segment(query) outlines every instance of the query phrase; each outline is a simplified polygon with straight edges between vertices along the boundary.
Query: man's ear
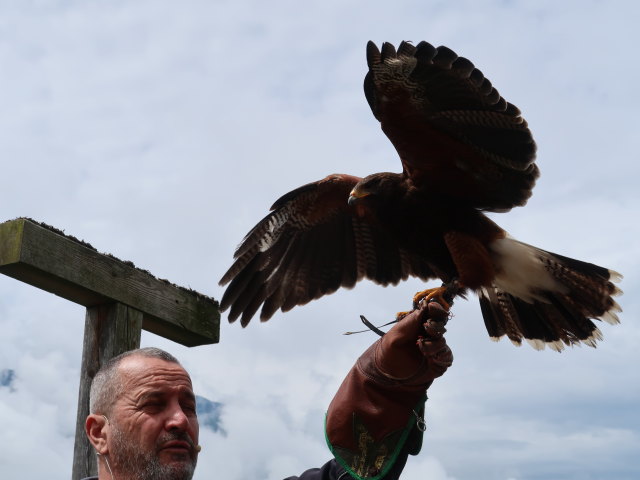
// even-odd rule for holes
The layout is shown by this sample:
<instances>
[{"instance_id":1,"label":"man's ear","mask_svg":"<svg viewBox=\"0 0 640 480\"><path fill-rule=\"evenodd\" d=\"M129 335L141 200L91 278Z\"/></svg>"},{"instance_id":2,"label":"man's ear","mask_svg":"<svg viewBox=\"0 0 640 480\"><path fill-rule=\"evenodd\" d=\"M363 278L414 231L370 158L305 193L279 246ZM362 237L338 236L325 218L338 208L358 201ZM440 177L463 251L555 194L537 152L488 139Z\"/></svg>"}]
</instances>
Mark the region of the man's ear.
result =
<instances>
[{"instance_id":1,"label":"man's ear","mask_svg":"<svg viewBox=\"0 0 640 480\"><path fill-rule=\"evenodd\" d=\"M97 453L103 455L108 453L108 449L106 437L106 431L109 425L107 418L105 416L97 414L89 414L85 423L85 431L88 438Z\"/></svg>"}]
</instances>

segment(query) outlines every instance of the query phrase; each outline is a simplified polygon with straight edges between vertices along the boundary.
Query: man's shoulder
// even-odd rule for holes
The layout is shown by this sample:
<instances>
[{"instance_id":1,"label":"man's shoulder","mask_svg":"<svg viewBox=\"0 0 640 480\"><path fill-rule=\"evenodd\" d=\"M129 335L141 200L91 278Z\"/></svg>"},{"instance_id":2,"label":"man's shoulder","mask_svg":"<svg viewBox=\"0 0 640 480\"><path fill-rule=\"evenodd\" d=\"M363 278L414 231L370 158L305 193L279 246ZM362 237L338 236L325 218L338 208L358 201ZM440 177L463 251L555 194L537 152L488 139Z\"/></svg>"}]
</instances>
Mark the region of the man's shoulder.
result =
<instances>
[{"instance_id":1,"label":"man's shoulder","mask_svg":"<svg viewBox=\"0 0 640 480\"><path fill-rule=\"evenodd\" d=\"M87 477L80 480L98 480L98 477L97 476L93 476L91 477Z\"/></svg>"}]
</instances>

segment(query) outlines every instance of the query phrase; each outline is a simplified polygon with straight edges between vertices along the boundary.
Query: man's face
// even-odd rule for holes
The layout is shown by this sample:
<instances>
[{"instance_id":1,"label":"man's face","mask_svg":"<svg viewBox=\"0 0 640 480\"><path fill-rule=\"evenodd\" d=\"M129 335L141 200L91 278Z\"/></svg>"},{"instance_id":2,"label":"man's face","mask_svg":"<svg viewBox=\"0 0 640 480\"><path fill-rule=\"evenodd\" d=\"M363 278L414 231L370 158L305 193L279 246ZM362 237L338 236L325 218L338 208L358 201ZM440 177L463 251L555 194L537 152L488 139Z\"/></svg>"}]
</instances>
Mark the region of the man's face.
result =
<instances>
[{"instance_id":1,"label":"man's face","mask_svg":"<svg viewBox=\"0 0 640 480\"><path fill-rule=\"evenodd\" d=\"M139 356L125 358L119 367L123 385L123 392L116 401L110 415L108 442L108 459L116 477L155 480L187 480L192 478L197 458L196 448L199 430L195 407L195 399L189 375L180 365L159 359Z\"/></svg>"}]
</instances>

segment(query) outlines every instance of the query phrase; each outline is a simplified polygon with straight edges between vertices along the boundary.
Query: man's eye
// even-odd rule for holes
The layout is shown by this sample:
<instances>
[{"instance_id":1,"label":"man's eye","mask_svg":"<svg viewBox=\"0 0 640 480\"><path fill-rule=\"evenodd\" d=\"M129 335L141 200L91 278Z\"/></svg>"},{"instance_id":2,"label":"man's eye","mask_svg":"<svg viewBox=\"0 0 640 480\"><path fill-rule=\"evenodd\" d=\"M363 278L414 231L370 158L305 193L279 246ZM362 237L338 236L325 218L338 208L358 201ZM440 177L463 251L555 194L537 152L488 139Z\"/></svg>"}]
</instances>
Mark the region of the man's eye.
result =
<instances>
[{"instance_id":1,"label":"man's eye","mask_svg":"<svg viewBox=\"0 0 640 480\"><path fill-rule=\"evenodd\" d=\"M194 405L183 405L182 408L184 412L194 414L195 416L196 412L196 406Z\"/></svg>"}]
</instances>

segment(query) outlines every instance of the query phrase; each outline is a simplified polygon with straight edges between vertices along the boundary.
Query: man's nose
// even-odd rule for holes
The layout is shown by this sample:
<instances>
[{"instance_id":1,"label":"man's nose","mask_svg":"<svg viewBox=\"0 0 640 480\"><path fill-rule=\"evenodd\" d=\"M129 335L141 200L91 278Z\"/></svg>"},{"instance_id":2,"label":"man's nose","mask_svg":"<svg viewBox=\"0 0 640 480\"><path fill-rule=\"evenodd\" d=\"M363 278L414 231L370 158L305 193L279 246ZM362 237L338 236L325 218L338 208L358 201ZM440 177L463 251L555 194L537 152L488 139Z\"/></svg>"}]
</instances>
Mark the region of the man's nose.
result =
<instances>
[{"instance_id":1,"label":"man's nose","mask_svg":"<svg viewBox=\"0 0 640 480\"><path fill-rule=\"evenodd\" d=\"M171 410L167 419L166 424L166 429L169 430L176 428L182 430L186 430L189 424L189 418L180 406L176 404Z\"/></svg>"}]
</instances>

